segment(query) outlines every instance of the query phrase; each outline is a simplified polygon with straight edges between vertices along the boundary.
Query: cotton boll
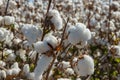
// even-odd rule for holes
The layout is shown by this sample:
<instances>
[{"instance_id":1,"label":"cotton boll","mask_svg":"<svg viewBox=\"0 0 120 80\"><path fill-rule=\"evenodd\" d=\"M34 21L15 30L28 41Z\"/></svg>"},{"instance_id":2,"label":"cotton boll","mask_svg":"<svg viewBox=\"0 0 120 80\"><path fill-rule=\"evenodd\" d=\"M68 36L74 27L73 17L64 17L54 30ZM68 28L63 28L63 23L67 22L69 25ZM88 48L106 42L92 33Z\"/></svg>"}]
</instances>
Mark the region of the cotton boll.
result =
<instances>
[{"instance_id":1,"label":"cotton boll","mask_svg":"<svg viewBox=\"0 0 120 80\"><path fill-rule=\"evenodd\" d=\"M85 29L83 33L83 41L87 41L87 40L91 39L91 33L89 29Z\"/></svg>"},{"instance_id":2,"label":"cotton boll","mask_svg":"<svg viewBox=\"0 0 120 80\"><path fill-rule=\"evenodd\" d=\"M42 75L44 72L48 67L50 63L53 58L54 57L49 57L45 55L41 55L37 63L37 65L34 71L35 75L35 76L34 80L41 80Z\"/></svg>"},{"instance_id":3,"label":"cotton boll","mask_svg":"<svg viewBox=\"0 0 120 80\"><path fill-rule=\"evenodd\" d=\"M28 73L27 78L27 79L34 80L35 75L33 71L32 73Z\"/></svg>"},{"instance_id":4,"label":"cotton boll","mask_svg":"<svg viewBox=\"0 0 120 80\"><path fill-rule=\"evenodd\" d=\"M47 44L47 43L40 41L37 42L33 44L35 51L39 53L43 53L50 50L50 48Z\"/></svg>"},{"instance_id":5,"label":"cotton boll","mask_svg":"<svg viewBox=\"0 0 120 80\"><path fill-rule=\"evenodd\" d=\"M4 21L2 21L6 24L4 25L9 25L14 24L15 20L16 19L12 16L4 16Z\"/></svg>"},{"instance_id":6,"label":"cotton boll","mask_svg":"<svg viewBox=\"0 0 120 80\"><path fill-rule=\"evenodd\" d=\"M3 0L1 0L0 3L0 8L3 4Z\"/></svg>"},{"instance_id":7,"label":"cotton boll","mask_svg":"<svg viewBox=\"0 0 120 80\"><path fill-rule=\"evenodd\" d=\"M12 75L12 69L10 69L6 71L7 76L8 75Z\"/></svg>"},{"instance_id":8,"label":"cotton boll","mask_svg":"<svg viewBox=\"0 0 120 80\"><path fill-rule=\"evenodd\" d=\"M54 25L56 30L59 30L63 28L63 27L62 23L63 25L62 18L59 16L55 17L57 16L53 17L52 16L51 21Z\"/></svg>"},{"instance_id":9,"label":"cotton boll","mask_svg":"<svg viewBox=\"0 0 120 80\"><path fill-rule=\"evenodd\" d=\"M70 67L70 62L62 61L61 64L60 64L63 69Z\"/></svg>"},{"instance_id":10,"label":"cotton boll","mask_svg":"<svg viewBox=\"0 0 120 80\"><path fill-rule=\"evenodd\" d=\"M12 75L18 75L20 71L20 69L15 68L11 69L12 71Z\"/></svg>"},{"instance_id":11,"label":"cotton boll","mask_svg":"<svg viewBox=\"0 0 120 80\"><path fill-rule=\"evenodd\" d=\"M74 67L76 68L74 68L77 74L79 74L81 76L85 76L90 75L94 73L94 62L92 58L88 55L83 55L83 58L79 60L78 59L77 66Z\"/></svg>"},{"instance_id":12,"label":"cotton boll","mask_svg":"<svg viewBox=\"0 0 120 80\"><path fill-rule=\"evenodd\" d=\"M5 40L7 35L8 35L9 31L4 28L0 28L0 41L4 41Z\"/></svg>"},{"instance_id":13,"label":"cotton boll","mask_svg":"<svg viewBox=\"0 0 120 80\"><path fill-rule=\"evenodd\" d=\"M44 40L43 41L50 44L54 49L57 47L58 43L58 41L56 37L50 34L50 35L45 36Z\"/></svg>"},{"instance_id":14,"label":"cotton boll","mask_svg":"<svg viewBox=\"0 0 120 80\"><path fill-rule=\"evenodd\" d=\"M68 68L64 71L69 75L74 75L74 70L72 68Z\"/></svg>"},{"instance_id":15,"label":"cotton boll","mask_svg":"<svg viewBox=\"0 0 120 80\"><path fill-rule=\"evenodd\" d=\"M6 60L9 61L15 61L16 57L17 56L13 53L9 54Z\"/></svg>"},{"instance_id":16,"label":"cotton boll","mask_svg":"<svg viewBox=\"0 0 120 80\"><path fill-rule=\"evenodd\" d=\"M25 53L26 55L26 50L20 49L15 53L20 56L20 58L24 61L26 61L26 57Z\"/></svg>"},{"instance_id":17,"label":"cotton boll","mask_svg":"<svg viewBox=\"0 0 120 80\"><path fill-rule=\"evenodd\" d=\"M18 68L18 63L16 61L11 67L11 68L15 68L18 69L19 67Z\"/></svg>"},{"instance_id":18,"label":"cotton boll","mask_svg":"<svg viewBox=\"0 0 120 80\"><path fill-rule=\"evenodd\" d=\"M13 40L13 43L17 45L18 44L21 42L22 42L22 40L18 38L17 38Z\"/></svg>"},{"instance_id":19,"label":"cotton boll","mask_svg":"<svg viewBox=\"0 0 120 80\"><path fill-rule=\"evenodd\" d=\"M58 30L62 29L63 25L62 27L62 19L58 11L56 10L50 10L48 14L48 17L52 17L50 20L53 24L54 25L56 30Z\"/></svg>"},{"instance_id":20,"label":"cotton boll","mask_svg":"<svg viewBox=\"0 0 120 80\"><path fill-rule=\"evenodd\" d=\"M77 23L75 27L73 26L69 27L67 33L68 31L69 36L68 34L68 40L71 44L75 45L81 41L82 41L84 35L83 34L84 30L86 30L86 26L82 23Z\"/></svg>"},{"instance_id":21,"label":"cotton boll","mask_svg":"<svg viewBox=\"0 0 120 80\"><path fill-rule=\"evenodd\" d=\"M23 26L21 30L29 42L29 44L31 44L35 42L38 38L38 37L41 38L42 34L42 30L36 26L29 24L27 24Z\"/></svg>"},{"instance_id":22,"label":"cotton boll","mask_svg":"<svg viewBox=\"0 0 120 80\"><path fill-rule=\"evenodd\" d=\"M0 62L0 66L4 67L6 64L5 62L1 61Z\"/></svg>"},{"instance_id":23,"label":"cotton boll","mask_svg":"<svg viewBox=\"0 0 120 80\"><path fill-rule=\"evenodd\" d=\"M111 47L114 49L115 49L115 54L119 56L120 56L120 45L115 45Z\"/></svg>"},{"instance_id":24,"label":"cotton boll","mask_svg":"<svg viewBox=\"0 0 120 80\"><path fill-rule=\"evenodd\" d=\"M14 9L17 7L17 3L14 1L10 1L9 4L9 8Z\"/></svg>"},{"instance_id":25,"label":"cotton boll","mask_svg":"<svg viewBox=\"0 0 120 80\"><path fill-rule=\"evenodd\" d=\"M117 11L119 9L120 5L117 1L113 1L111 4L111 9L115 11Z\"/></svg>"},{"instance_id":26,"label":"cotton boll","mask_svg":"<svg viewBox=\"0 0 120 80\"><path fill-rule=\"evenodd\" d=\"M30 72L30 69L29 64L25 64L23 68L23 72L26 74Z\"/></svg>"},{"instance_id":27,"label":"cotton boll","mask_svg":"<svg viewBox=\"0 0 120 80\"><path fill-rule=\"evenodd\" d=\"M1 73L1 77L5 79L6 77L6 72L3 70L1 70L0 75Z\"/></svg>"},{"instance_id":28,"label":"cotton boll","mask_svg":"<svg viewBox=\"0 0 120 80\"><path fill-rule=\"evenodd\" d=\"M96 26L98 22L95 18L91 18L90 22L90 26L96 27L94 26Z\"/></svg>"}]
</instances>

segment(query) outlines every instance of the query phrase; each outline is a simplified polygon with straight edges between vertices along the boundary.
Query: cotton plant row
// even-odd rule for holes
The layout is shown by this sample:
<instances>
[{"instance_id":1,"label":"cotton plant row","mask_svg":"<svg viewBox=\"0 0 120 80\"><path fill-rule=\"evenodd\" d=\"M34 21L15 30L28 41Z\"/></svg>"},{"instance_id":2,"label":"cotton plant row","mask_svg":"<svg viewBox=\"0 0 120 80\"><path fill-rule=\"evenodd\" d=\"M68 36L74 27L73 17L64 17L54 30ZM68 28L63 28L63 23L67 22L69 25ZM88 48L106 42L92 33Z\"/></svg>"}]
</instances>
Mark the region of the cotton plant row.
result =
<instances>
[{"instance_id":1,"label":"cotton plant row","mask_svg":"<svg viewBox=\"0 0 120 80\"><path fill-rule=\"evenodd\" d=\"M23 0L19 0L15 1L14 0L10 0L8 8L8 15L4 15L4 11L1 12L6 7L7 1L2 0L0 3L0 26L1 26L0 31L0 45L1 43L0 52L0 59L1 57L0 66L0 78L10 80L16 79L45 80L54 80L52 79L61 80L69 80L73 79L77 80L88 79L106 79L99 77L104 74L100 70L103 69L108 74L109 67L115 65L114 67L116 70L117 65L119 62L120 51L119 38L120 34L119 21L120 1L109 1L103 1L99 0L99 1L95 0L94 2L86 0L77 1L67 0L63 1L59 0L56 0L56 2L44 1L37 1L33 4ZM120 73L112 68L113 72L116 76ZM109 64L111 66L105 66ZM117 62L118 63L114 63L114 61ZM39 7L39 9L36 8Z\"/></svg>"}]
</instances>

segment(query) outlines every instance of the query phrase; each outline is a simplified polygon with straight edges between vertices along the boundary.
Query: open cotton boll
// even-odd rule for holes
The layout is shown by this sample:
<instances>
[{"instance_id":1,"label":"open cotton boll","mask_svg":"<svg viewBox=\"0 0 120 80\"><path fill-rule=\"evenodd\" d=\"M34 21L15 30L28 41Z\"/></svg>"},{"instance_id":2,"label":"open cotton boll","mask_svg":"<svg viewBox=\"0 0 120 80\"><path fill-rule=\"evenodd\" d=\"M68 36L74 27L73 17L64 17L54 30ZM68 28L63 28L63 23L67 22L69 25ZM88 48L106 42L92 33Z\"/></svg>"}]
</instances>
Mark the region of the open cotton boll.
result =
<instances>
[{"instance_id":1,"label":"open cotton boll","mask_svg":"<svg viewBox=\"0 0 120 80\"><path fill-rule=\"evenodd\" d=\"M7 76L8 75L12 75L12 69L10 69L6 71Z\"/></svg>"},{"instance_id":2,"label":"open cotton boll","mask_svg":"<svg viewBox=\"0 0 120 80\"><path fill-rule=\"evenodd\" d=\"M61 64L60 64L63 69L70 67L70 62L62 61Z\"/></svg>"},{"instance_id":3,"label":"open cotton boll","mask_svg":"<svg viewBox=\"0 0 120 80\"><path fill-rule=\"evenodd\" d=\"M12 68L14 68L18 69L19 67L17 62L16 62L10 67Z\"/></svg>"},{"instance_id":4,"label":"open cotton boll","mask_svg":"<svg viewBox=\"0 0 120 80\"><path fill-rule=\"evenodd\" d=\"M12 75L18 75L21 70L18 68L14 68L10 69L12 70Z\"/></svg>"},{"instance_id":5,"label":"open cotton boll","mask_svg":"<svg viewBox=\"0 0 120 80\"><path fill-rule=\"evenodd\" d=\"M14 1L10 1L9 4L9 8L13 9L17 8L17 3Z\"/></svg>"},{"instance_id":6,"label":"open cotton boll","mask_svg":"<svg viewBox=\"0 0 120 80\"><path fill-rule=\"evenodd\" d=\"M3 23L4 24L5 22L5 25L9 25L14 24L15 20L16 19L12 16L4 16Z\"/></svg>"},{"instance_id":7,"label":"open cotton boll","mask_svg":"<svg viewBox=\"0 0 120 80\"><path fill-rule=\"evenodd\" d=\"M69 75L74 75L74 70L72 68L68 68L64 71Z\"/></svg>"},{"instance_id":8,"label":"open cotton boll","mask_svg":"<svg viewBox=\"0 0 120 80\"><path fill-rule=\"evenodd\" d=\"M0 8L3 4L3 0L1 0L0 3Z\"/></svg>"},{"instance_id":9,"label":"open cotton boll","mask_svg":"<svg viewBox=\"0 0 120 80\"><path fill-rule=\"evenodd\" d=\"M29 64L25 64L23 68L23 72L26 74L30 72L30 69Z\"/></svg>"},{"instance_id":10,"label":"open cotton boll","mask_svg":"<svg viewBox=\"0 0 120 80\"><path fill-rule=\"evenodd\" d=\"M0 28L0 41L4 41L5 40L7 35L8 35L9 31L4 28Z\"/></svg>"},{"instance_id":11,"label":"open cotton boll","mask_svg":"<svg viewBox=\"0 0 120 80\"><path fill-rule=\"evenodd\" d=\"M88 55L83 55L83 58L78 60L77 64L74 68L75 72L81 76L83 76L92 75L94 72L94 62L92 58L93 57L91 57Z\"/></svg>"},{"instance_id":12,"label":"open cotton boll","mask_svg":"<svg viewBox=\"0 0 120 80\"><path fill-rule=\"evenodd\" d=\"M9 61L15 61L16 57L17 56L13 53L9 54L6 60Z\"/></svg>"},{"instance_id":13,"label":"open cotton boll","mask_svg":"<svg viewBox=\"0 0 120 80\"><path fill-rule=\"evenodd\" d=\"M120 45L115 45L111 47L114 49L115 49L115 54L119 56L120 56Z\"/></svg>"},{"instance_id":14,"label":"open cotton boll","mask_svg":"<svg viewBox=\"0 0 120 80\"><path fill-rule=\"evenodd\" d=\"M69 27L67 33L68 31L69 36L68 34L68 40L71 44L75 45L81 41L82 41L84 35L83 34L84 30L86 30L86 26L82 23L76 23L76 26L71 26Z\"/></svg>"},{"instance_id":15,"label":"open cotton boll","mask_svg":"<svg viewBox=\"0 0 120 80\"><path fill-rule=\"evenodd\" d=\"M23 25L23 26L21 30L22 32L29 42L29 44L31 44L35 42L38 38L41 38L42 34L42 30L36 26L35 26L31 24L27 24Z\"/></svg>"},{"instance_id":16,"label":"open cotton boll","mask_svg":"<svg viewBox=\"0 0 120 80\"><path fill-rule=\"evenodd\" d=\"M47 44L46 42L39 41L33 44L34 48L35 51L39 53L43 53L50 50L50 48Z\"/></svg>"},{"instance_id":17,"label":"open cotton boll","mask_svg":"<svg viewBox=\"0 0 120 80\"><path fill-rule=\"evenodd\" d=\"M5 65L6 67L6 63L2 61L0 61L0 66L4 67Z\"/></svg>"},{"instance_id":18,"label":"open cotton boll","mask_svg":"<svg viewBox=\"0 0 120 80\"><path fill-rule=\"evenodd\" d=\"M43 54L44 55L41 55L37 63L37 65L34 71L35 75L35 76L34 80L41 80L41 77L44 72L48 67L50 63L53 58L54 57L49 57Z\"/></svg>"},{"instance_id":19,"label":"open cotton boll","mask_svg":"<svg viewBox=\"0 0 120 80\"><path fill-rule=\"evenodd\" d=\"M0 73L1 78L4 78L5 80L6 76L6 72L3 70L1 70Z\"/></svg>"},{"instance_id":20,"label":"open cotton boll","mask_svg":"<svg viewBox=\"0 0 120 80\"><path fill-rule=\"evenodd\" d=\"M63 24L62 19L58 11L56 10L50 10L48 14L48 17L52 17L50 20L53 24L56 30L59 30L63 28L62 24L62 22Z\"/></svg>"},{"instance_id":21,"label":"open cotton boll","mask_svg":"<svg viewBox=\"0 0 120 80\"><path fill-rule=\"evenodd\" d=\"M58 41L56 37L50 34L48 35L46 35L43 41L47 43L47 45L49 43L52 47L53 48L55 49L57 47L58 43ZM50 45L48 45L48 46L49 46Z\"/></svg>"},{"instance_id":22,"label":"open cotton boll","mask_svg":"<svg viewBox=\"0 0 120 80\"><path fill-rule=\"evenodd\" d=\"M28 73L27 78L27 79L32 80L34 80L35 75L33 71L32 73Z\"/></svg>"},{"instance_id":23,"label":"open cotton boll","mask_svg":"<svg viewBox=\"0 0 120 80\"><path fill-rule=\"evenodd\" d=\"M83 33L83 41L87 41L87 40L91 39L91 33L89 29L85 29Z\"/></svg>"}]
</instances>

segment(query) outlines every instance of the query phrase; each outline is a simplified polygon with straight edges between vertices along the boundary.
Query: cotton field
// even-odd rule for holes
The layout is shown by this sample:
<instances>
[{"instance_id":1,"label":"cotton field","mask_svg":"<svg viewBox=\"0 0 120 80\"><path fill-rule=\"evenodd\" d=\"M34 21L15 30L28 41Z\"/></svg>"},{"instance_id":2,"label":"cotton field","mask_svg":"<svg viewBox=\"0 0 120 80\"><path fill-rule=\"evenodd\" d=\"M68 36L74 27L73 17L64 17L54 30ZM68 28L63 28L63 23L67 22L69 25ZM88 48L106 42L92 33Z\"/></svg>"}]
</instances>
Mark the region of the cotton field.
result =
<instances>
[{"instance_id":1,"label":"cotton field","mask_svg":"<svg viewBox=\"0 0 120 80\"><path fill-rule=\"evenodd\" d=\"M120 80L120 0L0 0L0 80Z\"/></svg>"}]
</instances>

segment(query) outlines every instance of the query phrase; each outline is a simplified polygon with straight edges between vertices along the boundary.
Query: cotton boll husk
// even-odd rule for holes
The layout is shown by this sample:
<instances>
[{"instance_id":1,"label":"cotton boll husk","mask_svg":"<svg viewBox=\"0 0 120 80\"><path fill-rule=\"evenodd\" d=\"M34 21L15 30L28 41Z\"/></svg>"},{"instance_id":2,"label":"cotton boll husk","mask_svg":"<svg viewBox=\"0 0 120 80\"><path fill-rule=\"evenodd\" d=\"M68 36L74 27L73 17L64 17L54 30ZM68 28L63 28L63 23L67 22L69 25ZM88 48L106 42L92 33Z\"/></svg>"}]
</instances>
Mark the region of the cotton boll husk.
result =
<instances>
[{"instance_id":1,"label":"cotton boll husk","mask_svg":"<svg viewBox=\"0 0 120 80\"><path fill-rule=\"evenodd\" d=\"M34 43L37 39L38 37L41 38L42 34L42 30L36 26L30 24L27 24L23 25L23 26L21 30L22 32L25 36L29 42L29 44L30 44Z\"/></svg>"},{"instance_id":2,"label":"cotton boll husk","mask_svg":"<svg viewBox=\"0 0 120 80\"><path fill-rule=\"evenodd\" d=\"M15 20L16 19L12 16L4 16L3 23L5 23L5 25L9 25L14 24Z\"/></svg>"},{"instance_id":3,"label":"cotton boll husk","mask_svg":"<svg viewBox=\"0 0 120 80\"><path fill-rule=\"evenodd\" d=\"M35 51L37 51L39 53L43 53L50 50L50 48L47 44L46 42L39 41L33 44Z\"/></svg>"},{"instance_id":4,"label":"cotton boll husk","mask_svg":"<svg viewBox=\"0 0 120 80\"><path fill-rule=\"evenodd\" d=\"M37 63L37 65L34 71L35 75L35 76L34 80L41 80L41 78L40 78L45 70L47 69L50 63L53 58L54 57L49 57L43 54L44 55L41 55Z\"/></svg>"},{"instance_id":5,"label":"cotton boll husk","mask_svg":"<svg viewBox=\"0 0 120 80\"><path fill-rule=\"evenodd\" d=\"M50 44L53 48L56 48L58 44L58 41L56 37L50 34L50 35L45 36L44 40L43 41Z\"/></svg>"},{"instance_id":6,"label":"cotton boll husk","mask_svg":"<svg viewBox=\"0 0 120 80\"><path fill-rule=\"evenodd\" d=\"M85 29L83 33L83 41L87 41L87 40L91 39L91 33L89 29Z\"/></svg>"},{"instance_id":7,"label":"cotton boll husk","mask_svg":"<svg viewBox=\"0 0 120 80\"><path fill-rule=\"evenodd\" d=\"M74 67L74 69L78 75L79 74L81 76L85 76L90 75L94 73L94 62L92 58L88 55L83 55L83 58L79 60L78 61L77 66Z\"/></svg>"}]
</instances>

